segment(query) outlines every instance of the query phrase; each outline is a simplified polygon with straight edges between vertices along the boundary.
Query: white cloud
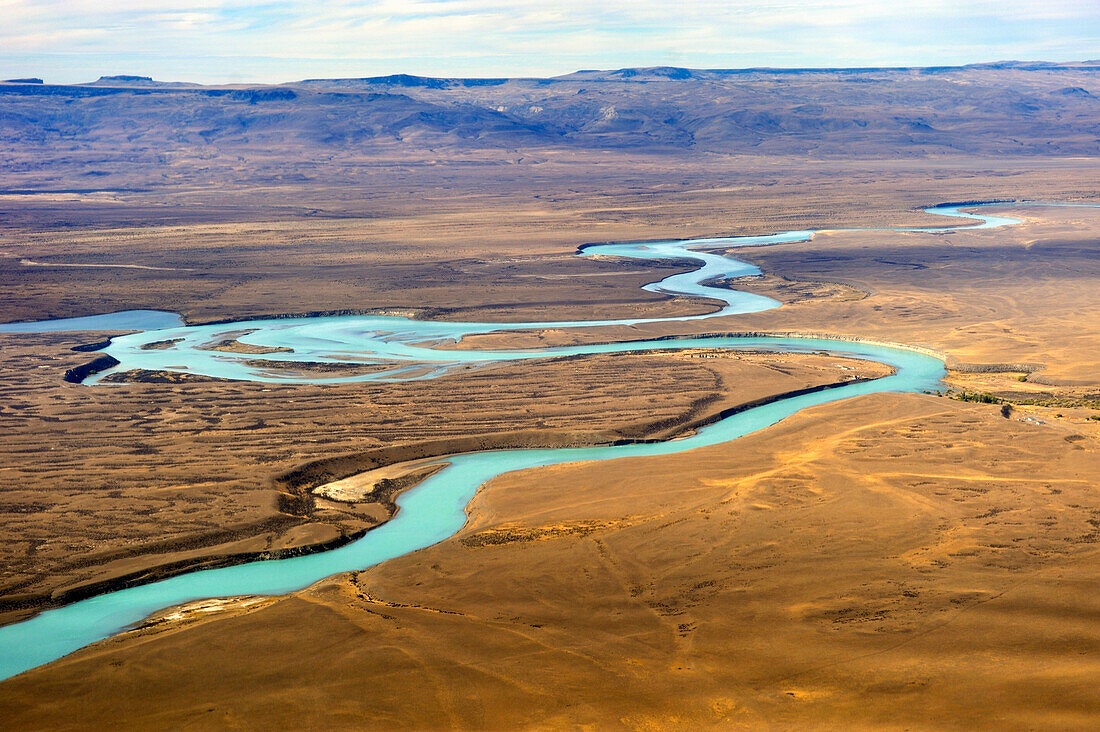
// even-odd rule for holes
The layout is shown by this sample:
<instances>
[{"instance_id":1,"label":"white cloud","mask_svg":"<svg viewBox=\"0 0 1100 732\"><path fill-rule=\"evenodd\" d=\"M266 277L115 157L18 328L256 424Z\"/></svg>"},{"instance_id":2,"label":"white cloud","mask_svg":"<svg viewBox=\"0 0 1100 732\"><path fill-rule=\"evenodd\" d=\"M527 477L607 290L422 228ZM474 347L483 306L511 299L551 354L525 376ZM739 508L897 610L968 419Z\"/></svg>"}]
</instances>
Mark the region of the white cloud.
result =
<instances>
[{"instance_id":1,"label":"white cloud","mask_svg":"<svg viewBox=\"0 0 1100 732\"><path fill-rule=\"evenodd\" d=\"M711 64L724 57L740 65L784 62L805 63L929 64L984 60L1055 51L1090 58L1100 46L1100 0L873 0L587 0L377 0L369 3L361 0L111 0L0 0L0 71L6 58L22 53L62 54L76 52L111 57L160 58L351 59L392 65L401 62L408 71L432 72L436 67L478 69L477 62L463 67L463 60L482 59L483 74L567 71L574 65L643 64L672 57L686 65Z\"/></svg>"}]
</instances>

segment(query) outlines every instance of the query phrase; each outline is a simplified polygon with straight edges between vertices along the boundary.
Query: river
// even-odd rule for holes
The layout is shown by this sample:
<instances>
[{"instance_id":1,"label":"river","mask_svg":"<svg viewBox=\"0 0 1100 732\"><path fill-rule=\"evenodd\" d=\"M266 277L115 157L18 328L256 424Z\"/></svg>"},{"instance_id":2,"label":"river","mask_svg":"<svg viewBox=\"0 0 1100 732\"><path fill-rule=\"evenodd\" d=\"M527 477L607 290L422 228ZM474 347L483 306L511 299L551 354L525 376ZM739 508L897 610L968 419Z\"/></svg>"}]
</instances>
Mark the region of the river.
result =
<instances>
[{"instance_id":1,"label":"river","mask_svg":"<svg viewBox=\"0 0 1100 732\"><path fill-rule=\"evenodd\" d=\"M332 574L365 568L442 541L460 530L466 519L465 508L483 483L506 472L563 463L664 455L727 442L773 424L807 407L871 393L936 390L944 373L943 362L927 353L883 345L824 339L712 337L627 342L520 351L460 351L431 348L432 344L456 341L469 334L506 330L588 327L674 320L695 320L778 307L776 300L707 285L713 280L759 273L756 267L721 254L699 250L810 240L815 232L799 231L766 236L590 246L581 253L647 258L694 259L702 265L692 272L674 275L646 287L655 291L714 299L725 304L717 312L691 317L538 323L456 323L376 316L356 316L263 320L217 325L174 327L173 314L149 315L149 311L136 311L134 323L156 322L168 326L115 338L106 351L121 362L114 372L135 368L168 370L255 381L326 383L373 379L428 379L464 364L583 354L687 348L770 349L786 352L827 352L885 363L897 369L891 376L788 398L734 414L685 438L666 442L586 448L499 450L448 457L449 465L397 498L398 512L393 519L343 547L309 555L193 572L146 585L110 592L42 613L26 621L0 628L0 679L11 677L125 630L158 610L200 599L245 595L278 595L301 589ZM254 365L266 359L333 363L357 362L383 366L383 370L354 376L317 378ZM228 336L260 347L293 348L293 352L242 355L209 350L203 347ZM927 211L967 219L969 228L990 228L1018 223L1015 219L963 212L957 207L937 207ZM143 327L127 324L127 312L78 319L79 329ZM10 325L9 333L75 329L72 320ZM166 348L142 349L145 344L170 341ZM951 227L905 231L951 231Z\"/></svg>"}]
</instances>

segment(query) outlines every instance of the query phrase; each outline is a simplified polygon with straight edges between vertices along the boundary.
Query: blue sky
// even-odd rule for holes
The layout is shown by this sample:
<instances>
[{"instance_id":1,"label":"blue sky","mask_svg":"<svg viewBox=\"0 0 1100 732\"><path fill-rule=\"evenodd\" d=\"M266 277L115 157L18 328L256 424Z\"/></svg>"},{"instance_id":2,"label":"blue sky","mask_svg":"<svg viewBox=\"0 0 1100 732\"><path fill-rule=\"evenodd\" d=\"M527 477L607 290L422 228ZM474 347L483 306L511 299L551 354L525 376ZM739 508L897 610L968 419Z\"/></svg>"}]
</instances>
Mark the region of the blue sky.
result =
<instances>
[{"instance_id":1,"label":"blue sky","mask_svg":"<svg viewBox=\"0 0 1100 732\"><path fill-rule=\"evenodd\" d=\"M440 76L550 76L585 68L666 65L694 67L944 65L1008 59L1065 61L1100 58L1100 0L759 0L751 3L738 0L562 0L552 3L529 0L324 0L313 2L265 0L0 0L0 77L41 76L52 82L90 81L104 74L142 74L169 81L232 82L275 82L317 77L350 77L405 73Z\"/></svg>"}]
</instances>

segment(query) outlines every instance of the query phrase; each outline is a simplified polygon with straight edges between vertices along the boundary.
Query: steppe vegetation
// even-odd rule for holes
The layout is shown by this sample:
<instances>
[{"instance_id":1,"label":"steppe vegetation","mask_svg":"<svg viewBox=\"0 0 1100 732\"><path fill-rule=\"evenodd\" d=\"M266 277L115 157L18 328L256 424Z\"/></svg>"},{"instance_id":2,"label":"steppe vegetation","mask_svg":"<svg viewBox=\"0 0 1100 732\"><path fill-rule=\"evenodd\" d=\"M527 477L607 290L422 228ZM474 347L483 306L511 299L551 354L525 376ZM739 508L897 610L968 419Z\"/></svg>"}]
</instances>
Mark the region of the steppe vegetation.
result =
<instances>
[{"instance_id":1,"label":"steppe vegetation","mask_svg":"<svg viewBox=\"0 0 1100 732\"><path fill-rule=\"evenodd\" d=\"M193 323L305 314L390 313L440 319L525 321L707 313L716 306L639 289L688 265L576 257L580 244L825 229L811 241L742 251L765 275L726 283L781 300L779 310L703 321L482 335L454 347L522 347L710 333L821 333L915 345L943 355L954 396L880 394L816 408L726 446L634 462L568 465L504 476L481 489L463 532L435 547L280 598L215 601L162 613L142 627L0 684L0 716L15 727L277 724L288 715L315 727L560 726L855 726L1086 727L1096 720L1098 477L1100 473L1100 209L1005 207L1020 227L940 234L835 228L944 225L922 208L951 200L1096 202L1098 64L1008 64L953 69L723 73L651 69L481 83L402 77L214 87L111 78L84 85L1 84L0 322L143 308L171 309ZM418 383L281 387L144 374L139 383L83 386L62 381L108 334L0 335L1 620L12 621L97 587L341 541L388 518L392 495L430 454L511 444L576 444L675 436L715 411L838 378L837 358L747 355L739 359L665 353L575 358L497 366ZM378 467L380 454L412 461L356 485L379 500L341 501L311 490Z\"/></svg>"}]
</instances>

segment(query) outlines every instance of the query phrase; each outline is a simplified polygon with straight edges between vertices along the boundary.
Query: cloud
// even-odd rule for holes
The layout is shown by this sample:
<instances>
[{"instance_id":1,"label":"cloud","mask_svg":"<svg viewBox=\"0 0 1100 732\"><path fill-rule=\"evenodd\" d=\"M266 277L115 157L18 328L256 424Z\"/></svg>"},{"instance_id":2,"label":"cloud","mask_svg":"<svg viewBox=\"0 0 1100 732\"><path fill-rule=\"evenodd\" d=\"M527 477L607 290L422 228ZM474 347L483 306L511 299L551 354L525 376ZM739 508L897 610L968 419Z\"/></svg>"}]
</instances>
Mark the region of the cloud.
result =
<instances>
[{"instance_id":1,"label":"cloud","mask_svg":"<svg viewBox=\"0 0 1100 732\"><path fill-rule=\"evenodd\" d=\"M1046 53L1090 58L1100 46L1100 0L970 0L752 0L561 0L552 4L542 0L343 0L111 0L0 0L0 69L29 62L32 54L84 54L90 65L106 59L131 58L136 62L190 58L175 76L183 79L205 59L238 58L265 79L295 59L303 77L341 62L432 74L456 69L479 75L566 72L577 66L644 65L674 57L683 65L881 65L957 63Z\"/></svg>"}]
</instances>

